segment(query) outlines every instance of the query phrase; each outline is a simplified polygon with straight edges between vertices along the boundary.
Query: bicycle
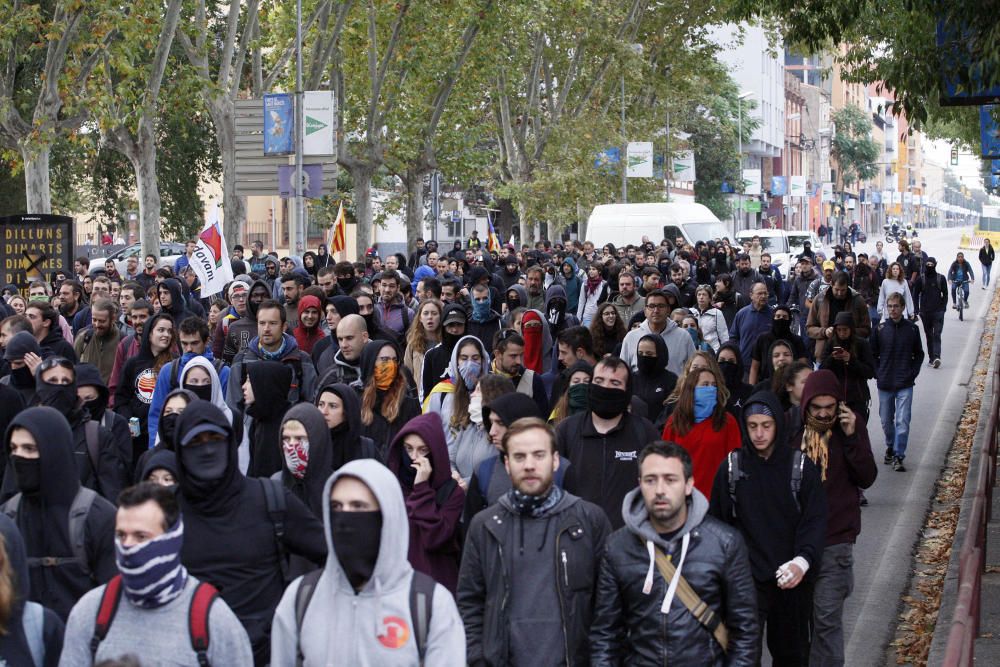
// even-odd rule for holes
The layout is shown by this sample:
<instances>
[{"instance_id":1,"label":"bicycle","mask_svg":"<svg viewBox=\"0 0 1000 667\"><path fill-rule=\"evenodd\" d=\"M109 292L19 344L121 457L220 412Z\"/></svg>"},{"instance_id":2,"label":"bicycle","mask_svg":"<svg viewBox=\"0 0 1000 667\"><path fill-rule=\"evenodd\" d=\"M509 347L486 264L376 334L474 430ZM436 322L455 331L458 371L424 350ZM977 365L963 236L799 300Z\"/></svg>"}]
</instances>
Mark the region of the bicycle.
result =
<instances>
[{"instance_id":1,"label":"bicycle","mask_svg":"<svg viewBox=\"0 0 1000 667\"><path fill-rule=\"evenodd\" d=\"M955 303L955 307L958 313L958 318L960 321L964 321L964 310L968 307L967 300L964 294L964 286L969 284L969 280L964 280L960 281L952 281L952 293Z\"/></svg>"}]
</instances>

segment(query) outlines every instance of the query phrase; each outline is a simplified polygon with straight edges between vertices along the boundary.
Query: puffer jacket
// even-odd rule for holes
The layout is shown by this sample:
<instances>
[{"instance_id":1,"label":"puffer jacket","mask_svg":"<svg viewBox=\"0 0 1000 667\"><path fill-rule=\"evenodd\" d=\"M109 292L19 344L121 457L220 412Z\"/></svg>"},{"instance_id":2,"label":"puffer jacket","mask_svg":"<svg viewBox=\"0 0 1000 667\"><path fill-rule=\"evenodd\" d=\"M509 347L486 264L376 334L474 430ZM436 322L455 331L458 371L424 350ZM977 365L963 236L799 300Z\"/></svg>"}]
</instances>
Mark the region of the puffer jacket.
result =
<instances>
[{"instance_id":1,"label":"puffer jacket","mask_svg":"<svg viewBox=\"0 0 1000 667\"><path fill-rule=\"evenodd\" d=\"M897 323L890 318L881 322L871 337L872 354L876 362L876 380L878 389L884 391L895 391L913 386L920 371L924 356L919 329L914 323L902 317Z\"/></svg>"},{"instance_id":2,"label":"puffer jacket","mask_svg":"<svg viewBox=\"0 0 1000 667\"><path fill-rule=\"evenodd\" d=\"M563 498L542 518L526 520L514 512L505 496L487 511L480 512L470 525L460 573L457 601L466 628L467 658L470 664L510 665L511 618L508 603L511 593L513 555L523 539L523 528L519 539L516 526L522 521L554 521L555 540L543 553L534 555L536 559L555 557L558 574L553 583L560 601L558 616L568 653L565 665L589 665L588 634L593 611L593 597L602 551L612 528L601 508L565 492ZM539 664L552 664L538 656Z\"/></svg>"},{"instance_id":3,"label":"puffer jacket","mask_svg":"<svg viewBox=\"0 0 1000 667\"><path fill-rule=\"evenodd\" d=\"M626 495L621 511L627 524L609 537L599 576L591 634L591 665L598 667L606 665L734 666L755 664L759 641L756 596L745 541L735 529L707 515L709 501L695 488L689 497L687 521L669 543L662 541L650 522L639 488ZM675 563L683 560L681 573L701 599L720 617L728 631L729 642L727 654L712 635L687 609L676 595L666 615L660 609L669 585L659 573L647 550L648 541L670 556ZM651 569L653 574L650 594L643 593L644 583ZM686 553L681 560L682 537L691 535Z\"/></svg>"}]
</instances>

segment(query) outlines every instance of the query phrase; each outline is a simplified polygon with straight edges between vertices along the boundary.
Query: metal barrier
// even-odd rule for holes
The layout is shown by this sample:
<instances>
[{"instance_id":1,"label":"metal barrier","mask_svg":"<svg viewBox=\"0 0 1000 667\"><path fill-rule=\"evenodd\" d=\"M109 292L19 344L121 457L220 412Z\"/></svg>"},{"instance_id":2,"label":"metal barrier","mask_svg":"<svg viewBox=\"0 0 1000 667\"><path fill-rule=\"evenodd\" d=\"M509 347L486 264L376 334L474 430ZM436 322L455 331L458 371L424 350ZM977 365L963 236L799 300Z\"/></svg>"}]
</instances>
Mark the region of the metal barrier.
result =
<instances>
[{"instance_id":1,"label":"metal barrier","mask_svg":"<svg viewBox=\"0 0 1000 667\"><path fill-rule=\"evenodd\" d=\"M985 568L986 538L987 526L990 520L993 488L995 482L1000 421L1000 365L997 361L1000 357L1000 340L994 347L994 373L986 435L982 443L982 451L977 460L978 467L973 478L975 487L967 528L959 552L958 583L958 597L952 617L945 652L944 664L950 666L973 666L975 641L979 633L982 577Z\"/></svg>"}]
</instances>

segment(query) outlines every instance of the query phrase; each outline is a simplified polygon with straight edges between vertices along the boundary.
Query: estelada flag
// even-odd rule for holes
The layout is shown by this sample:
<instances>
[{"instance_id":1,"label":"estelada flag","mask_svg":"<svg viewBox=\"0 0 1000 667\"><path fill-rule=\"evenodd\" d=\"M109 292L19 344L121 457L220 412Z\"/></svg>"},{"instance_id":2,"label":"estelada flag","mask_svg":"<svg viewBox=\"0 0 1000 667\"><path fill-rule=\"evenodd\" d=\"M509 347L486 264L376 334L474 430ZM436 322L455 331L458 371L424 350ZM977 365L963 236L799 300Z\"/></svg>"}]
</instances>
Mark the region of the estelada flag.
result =
<instances>
[{"instance_id":1,"label":"estelada flag","mask_svg":"<svg viewBox=\"0 0 1000 667\"><path fill-rule=\"evenodd\" d=\"M331 236L329 244L330 249L330 253L343 252L346 248L346 219L342 200L341 202L335 222L331 229Z\"/></svg>"},{"instance_id":2,"label":"estelada flag","mask_svg":"<svg viewBox=\"0 0 1000 667\"><path fill-rule=\"evenodd\" d=\"M489 229L487 244L487 248L489 252L499 252L501 245L500 241L496 233L493 225L491 221L488 221Z\"/></svg>"},{"instance_id":3,"label":"estelada flag","mask_svg":"<svg viewBox=\"0 0 1000 667\"><path fill-rule=\"evenodd\" d=\"M200 281L201 287L200 297L207 297L222 292L226 284L233 280L233 275L231 263L223 233L218 217L218 207L213 210L211 218L204 230L199 235L197 241L197 247L192 255L190 263Z\"/></svg>"}]
</instances>

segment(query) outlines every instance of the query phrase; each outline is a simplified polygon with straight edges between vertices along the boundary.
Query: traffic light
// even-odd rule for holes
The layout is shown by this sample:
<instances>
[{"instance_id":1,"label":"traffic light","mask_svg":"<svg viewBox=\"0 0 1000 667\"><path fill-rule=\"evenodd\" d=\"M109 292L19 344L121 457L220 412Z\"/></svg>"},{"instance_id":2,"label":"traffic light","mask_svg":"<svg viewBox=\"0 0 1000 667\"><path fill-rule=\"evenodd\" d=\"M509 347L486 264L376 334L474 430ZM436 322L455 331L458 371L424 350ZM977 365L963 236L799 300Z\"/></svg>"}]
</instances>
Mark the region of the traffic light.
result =
<instances>
[{"instance_id":1,"label":"traffic light","mask_svg":"<svg viewBox=\"0 0 1000 667\"><path fill-rule=\"evenodd\" d=\"M958 166L958 148L954 145L951 149L951 156L950 161L952 166Z\"/></svg>"}]
</instances>

